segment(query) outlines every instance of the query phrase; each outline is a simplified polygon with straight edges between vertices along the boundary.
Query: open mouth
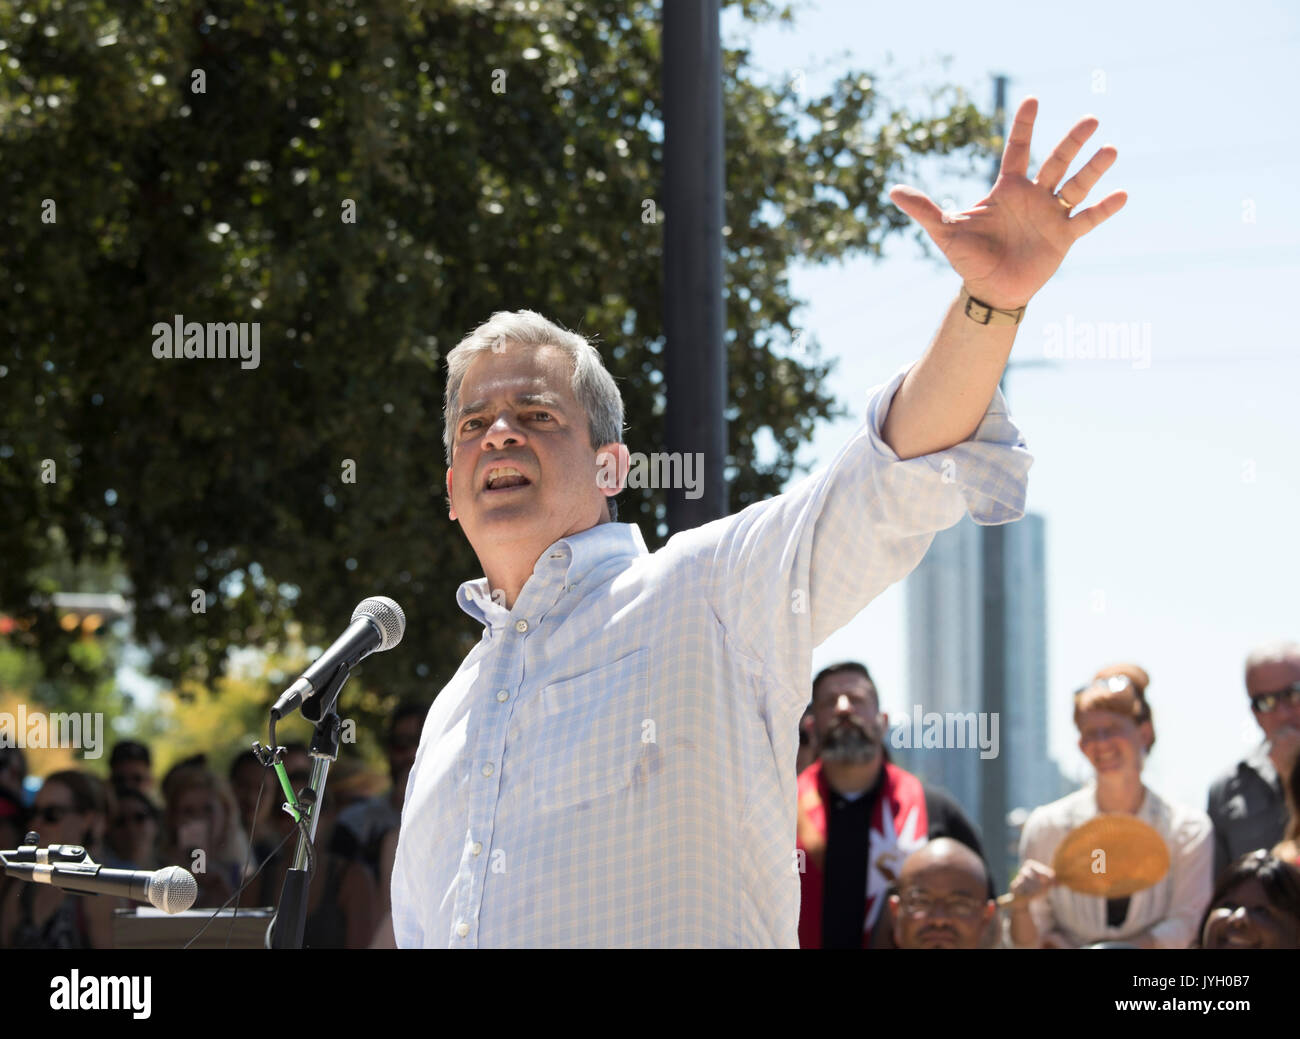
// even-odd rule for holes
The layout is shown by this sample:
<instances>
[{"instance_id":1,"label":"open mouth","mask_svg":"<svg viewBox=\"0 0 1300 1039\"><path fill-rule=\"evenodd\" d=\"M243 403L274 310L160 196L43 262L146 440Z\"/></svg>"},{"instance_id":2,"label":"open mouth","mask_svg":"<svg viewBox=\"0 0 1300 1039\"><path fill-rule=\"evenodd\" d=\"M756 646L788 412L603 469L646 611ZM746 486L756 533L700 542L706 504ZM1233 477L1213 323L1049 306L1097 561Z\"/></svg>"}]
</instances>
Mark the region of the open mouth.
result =
<instances>
[{"instance_id":1,"label":"open mouth","mask_svg":"<svg viewBox=\"0 0 1300 1039\"><path fill-rule=\"evenodd\" d=\"M489 468L485 475L484 490L490 492L506 491L532 485L531 481L516 468L508 465L497 465Z\"/></svg>"}]
</instances>

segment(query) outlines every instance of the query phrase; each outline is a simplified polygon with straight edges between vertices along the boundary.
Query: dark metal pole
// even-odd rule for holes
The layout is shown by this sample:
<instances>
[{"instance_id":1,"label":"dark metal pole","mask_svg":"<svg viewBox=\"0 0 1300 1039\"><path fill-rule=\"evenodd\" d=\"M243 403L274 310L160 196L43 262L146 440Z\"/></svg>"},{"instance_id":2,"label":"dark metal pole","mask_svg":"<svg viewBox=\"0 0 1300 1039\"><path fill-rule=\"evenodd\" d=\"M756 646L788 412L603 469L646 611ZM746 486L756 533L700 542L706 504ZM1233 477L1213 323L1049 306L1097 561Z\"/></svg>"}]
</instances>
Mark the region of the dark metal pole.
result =
<instances>
[{"instance_id":1,"label":"dark metal pole","mask_svg":"<svg viewBox=\"0 0 1300 1039\"><path fill-rule=\"evenodd\" d=\"M694 472L699 484L688 490L679 478L667 491L667 522L671 533L691 528L727 514L727 497L724 474L727 441L725 417L727 386L724 332L722 233L724 205L722 74L718 0L664 0L662 17L664 150L664 239L666 451L681 462L660 470L680 475ZM702 472L686 468L687 457L702 460Z\"/></svg>"},{"instance_id":2,"label":"dark metal pole","mask_svg":"<svg viewBox=\"0 0 1300 1039\"><path fill-rule=\"evenodd\" d=\"M999 720L999 730L1004 736L996 756L981 762L981 826L990 872L999 891L1008 884L1006 757L1009 749L1005 736L1010 730L1004 719L1007 648L1005 546L1005 526L982 526L982 553L983 625L981 682L983 711ZM995 79L995 115L1002 138L1006 133L1005 109L1007 77L998 75ZM996 182L1000 155L992 173Z\"/></svg>"}]
</instances>

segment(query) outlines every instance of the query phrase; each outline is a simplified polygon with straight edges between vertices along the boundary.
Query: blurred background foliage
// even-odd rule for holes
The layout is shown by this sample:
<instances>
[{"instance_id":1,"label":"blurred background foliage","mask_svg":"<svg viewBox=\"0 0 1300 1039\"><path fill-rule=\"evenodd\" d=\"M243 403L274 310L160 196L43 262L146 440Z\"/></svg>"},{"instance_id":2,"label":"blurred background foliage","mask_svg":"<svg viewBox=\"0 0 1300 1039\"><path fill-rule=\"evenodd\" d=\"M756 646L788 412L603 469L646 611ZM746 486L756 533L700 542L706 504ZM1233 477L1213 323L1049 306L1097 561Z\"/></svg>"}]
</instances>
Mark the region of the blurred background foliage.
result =
<instances>
[{"instance_id":1,"label":"blurred background foliage","mask_svg":"<svg viewBox=\"0 0 1300 1039\"><path fill-rule=\"evenodd\" d=\"M226 681L228 650L255 647L283 656L301 624L300 654L335 637L361 597L382 592L404 605L409 625L400 650L374 658L344 693L343 711L372 733L399 696L431 699L480 635L453 602L456 584L481 574L469 546L445 514L441 411L443 354L495 310L529 308L592 335L626 396L628 443L653 450L662 429L662 208L642 219L661 189L659 4L643 2L332 0L0 0L0 507L4 525L0 687L53 704L117 704L118 730L172 739L176 755L219 738L259 738L273 687L294 669L284 662ZM935 88L921 112L890 103L868 72L845 71L824 96L805 94L801 80L762 82L735 43L726 49L726 283L731 398L728 470L733 510L780 491L816 421L837 410L814 337L801 334L787 278L791 264L880 251L909 221L884 195L896 180L923 183L919 161L985 164L997 147L991 122L958 89ZM261 365L248 371L232 360L155 360L151 327L180 313L187 321L260 322ZM145 720L114 692L115 648L128 636L183 709ZM58 591L121 591L132 605L127 633L65 631L51 597ZM665 539L662 493L651 488L622 494L620 520L638 523L652 549ZM748 23L793 17L790 8L751 0L726 5ZM342 481L345 460L355 462L356 483ZM355 203L356 223L341 220L347 199Z\"/></svg>"}]
</instances>

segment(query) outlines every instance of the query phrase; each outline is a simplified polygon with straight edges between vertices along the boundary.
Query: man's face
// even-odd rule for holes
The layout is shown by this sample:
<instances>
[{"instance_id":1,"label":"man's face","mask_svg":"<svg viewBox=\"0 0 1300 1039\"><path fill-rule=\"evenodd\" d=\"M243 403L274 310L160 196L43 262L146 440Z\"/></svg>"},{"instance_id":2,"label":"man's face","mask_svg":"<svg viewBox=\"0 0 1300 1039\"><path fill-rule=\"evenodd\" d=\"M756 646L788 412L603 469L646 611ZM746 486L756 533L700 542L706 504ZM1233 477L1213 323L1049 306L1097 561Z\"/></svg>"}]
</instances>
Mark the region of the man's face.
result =
<instances>
[{"instance_id":1,"label":"man's face","mask_svg":"<svg viewBox=\"0 0 1300 1039\"><path fill-rule=\"evenodd\" d=\"M871 683L861 675L850 672L841 672L822 679L814 691L813 708L817 745L823 761L854 763L870 763L880 754L887 717L879 711L876 691Z\"/></svg>"},{"instance_id":2,"label":"man's face","mask_svg":"<svg viewBox=\"0 0 1300 1039\"><path fill-rule=\"evenodd\" d=\"M154 784L150 765L142 761L125 761L114 766L112 770L112 779L115 784L143 792L149 792Z\"/></svg>"},{"instance_id":3,"label":"man's face","mask_svg":"<svg viewBox=\"0 0 1300 1039\"><path fill-rule=\"evenodd\" d=\"M1264 694L1278 692L1300 681L1300 658L1290 658L1283 660L1266 662L1250 669L1246 677L1247 691L1252 699ZM1255 709L1254 716L1270 742L1294 742L1300 739L1300 704L1295 704L1283 699L1273 711L1265 714Z\"/></svg>"},{"instance_id":4,"label":"man's face","mask_svg":"<svg viewBox=\"0 0 1300 1039\"><path fill-rule=\"evenodd\" d=\"M598 451L590 442L587 417L571 390L572 362L557 346L529 347L507 342L501 351L484 351L470 366L460 387L459 412L453 427L452 464L447 475L451 519L458 521L481 560L486 550L510 544L548 544L593 526L607 519L603 479L598 481ZM518 476L492 475L512 467Z\"/></svg>"},{"instance_id":5,"label":"man's face","mask_svg":"<svg viewBox=\"0 0 1300 1039\"><path fill-rule=\"evenodd\" d=\"M974 949L979 947L981 938L995 907L988 898L986 880L962 865L935 861L900 881L899 895L890 900L895 918L895 943L903 949Z\"/></svg>"}]
</instances>

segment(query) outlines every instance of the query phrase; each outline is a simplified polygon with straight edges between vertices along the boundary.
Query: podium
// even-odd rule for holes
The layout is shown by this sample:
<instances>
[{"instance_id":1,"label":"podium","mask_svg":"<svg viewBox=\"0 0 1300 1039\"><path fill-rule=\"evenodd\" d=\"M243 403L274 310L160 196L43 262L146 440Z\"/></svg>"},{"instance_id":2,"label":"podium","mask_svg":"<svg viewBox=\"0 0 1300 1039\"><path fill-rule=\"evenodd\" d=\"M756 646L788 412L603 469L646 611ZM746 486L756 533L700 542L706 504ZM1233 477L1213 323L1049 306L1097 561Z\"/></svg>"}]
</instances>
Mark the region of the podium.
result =
<instances>
[{"instance_id":1,"label":"podium","mask_svg":"<svg viewBox=\"0 0 1300 1039\"><path fill-rule=\"evenodd\" d=\"M119 949L180 949L197 934L207 921L211 922L190 948L215 949L266 949L266 934L276 911L273 907L240 908L236 916L235 909L193 909L170 915L152 907L115 909L112 922L113 945Z\"/></svg>"}]
</instances>

